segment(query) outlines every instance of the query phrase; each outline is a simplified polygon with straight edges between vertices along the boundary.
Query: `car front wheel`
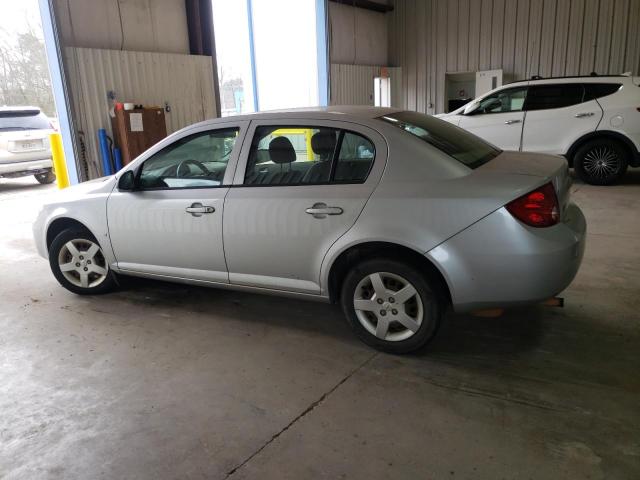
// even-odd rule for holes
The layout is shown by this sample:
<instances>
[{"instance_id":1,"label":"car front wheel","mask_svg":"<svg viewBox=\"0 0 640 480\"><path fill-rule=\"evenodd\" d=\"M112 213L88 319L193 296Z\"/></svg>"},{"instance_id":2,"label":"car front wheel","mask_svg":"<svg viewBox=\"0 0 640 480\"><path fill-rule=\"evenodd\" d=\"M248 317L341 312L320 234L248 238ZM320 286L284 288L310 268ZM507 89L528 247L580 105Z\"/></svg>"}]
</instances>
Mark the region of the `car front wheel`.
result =
<instances>
[{"instance_id":1,"label":"car front wheel","mask_svg":"<svg viewBox=\"0 0 640 480\"><path fill-rule=\"evenodd\" d=\"M576 151L573 162L576 173L578 177L587 183L594 185L611 185L615 183L623 176L627 169L628 164L627 153L626 149L618 142L610 139L596 139L586 143Z\"/></svg>"},{"instance_id":2,"label":"car front wheel","mask_svg":"<svg viewBox=\"0 0 640 480\"><path fill-rule=\"evenodd\" d=\"M401 261L376 259L362 262L348 273L343 284L341 295L342 308L351 326L360 339L369 345L386 352L399 354L412 352L426 345L435 335L439 326L443 311L443 303L429 278L411 266Z\"/></svg>"},{"instance_id":3,"label":"car front wheel","mask_svg":"<svg viewBox=\"0 0 640 480\"><path fill-rule=\"evenodd\" d=\"M60 284L67 289L77 294L99 294L106 293L114 289L116 285L114 274L110 269L102 250L96 239L87 230L72 228L63 231L55 237L49 249L49 258L51 270Z\"/></svg>"}]
</instances>

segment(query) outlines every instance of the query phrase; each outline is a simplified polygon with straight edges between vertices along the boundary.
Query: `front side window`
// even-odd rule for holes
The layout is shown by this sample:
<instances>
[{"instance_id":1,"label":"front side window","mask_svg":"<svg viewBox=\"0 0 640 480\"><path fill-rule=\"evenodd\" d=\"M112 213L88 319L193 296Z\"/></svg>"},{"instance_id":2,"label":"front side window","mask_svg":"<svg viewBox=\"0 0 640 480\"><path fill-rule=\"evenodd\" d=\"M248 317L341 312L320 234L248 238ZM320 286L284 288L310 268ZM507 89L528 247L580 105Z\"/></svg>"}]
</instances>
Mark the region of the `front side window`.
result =
<instances>
[{"instance_id":1,"label":"front side window","mask_svg":"<svg viewBox=\"0 0 640 480\"><path fill-rule=\"evenodd\" d=\"M359 183L365 181L375 156L375 149L372 142L360 135L334 128L323 127L277 126L263 126L256 129L249 156L245 173L244 185L255 186L320 184L332 183Z\"/></svg>"},{"instance_id":2,"label":"front side window","mask_svg":"<svg viewBox=\"0 0 640 480\"><path fill-rule=\"evenodd\" d=\"M562 83L558 84L538 85L530 86L526 101L525 110L529 111L550 109L563 108L581 103L583 100L584 89L582 84Z\"/></svg>"},{"instance_id":3,"label":"front side window","mask_svg":"<svg viewBox=\"0 0 640 480\"><path fill-rule=\"evenodd\" d=\"M182 138L155 154L143 163L139 179L139 187L145 189L190 188L220 186L223 181L227 166L239 132L238 127L218 130L202 132Z\"/></svg>"},{"instance_id":4,"label":"front side window","mask_svg":"<svg viewBox=\"0 0 640 480\"><path fill-rule=\"evenodd\" d=\"M380 117L380 119L403 130L408 133L415 136L441 151L470 168L474 169L486 163L501 153L501 151L478 137L454 125L427 115L409 111L404 111Z\"/></svg>"},{"instance_id":5,"label":"front side window","mask_svg":"<svg viewBox=\"0 0 640 480\"><path fill-rule=\"evenodd\" d=\"M522 111L526 96L527 96L527 87L518 87L514 88L510 88L499 91L486 97L480 101L478 109L472 112L474 114L485 113L483 114L494 113L505 113Z\"/></svg>"}]
</instances>

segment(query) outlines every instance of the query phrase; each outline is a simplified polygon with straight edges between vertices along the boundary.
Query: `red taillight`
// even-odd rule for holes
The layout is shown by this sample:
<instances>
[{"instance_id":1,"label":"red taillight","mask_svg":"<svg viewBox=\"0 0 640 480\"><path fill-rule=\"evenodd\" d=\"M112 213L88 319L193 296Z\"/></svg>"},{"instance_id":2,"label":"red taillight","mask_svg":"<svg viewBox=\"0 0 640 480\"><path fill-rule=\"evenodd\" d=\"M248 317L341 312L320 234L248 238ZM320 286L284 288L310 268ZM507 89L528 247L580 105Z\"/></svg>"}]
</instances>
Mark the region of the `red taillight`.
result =
<instances>
[{"instance_id":1,"label":"red taillight","mask_svg":"<svg viewBox=\"0 0 640 480\"><path fill-rule=\"evenodd\" d=\"M506 205L507 210L516 218L527 225L534 227L546 227L554 225L559 222L559 207L555 189L551 183L547 183L541 187L520 197Z\"/></svg>"}]
</instances>

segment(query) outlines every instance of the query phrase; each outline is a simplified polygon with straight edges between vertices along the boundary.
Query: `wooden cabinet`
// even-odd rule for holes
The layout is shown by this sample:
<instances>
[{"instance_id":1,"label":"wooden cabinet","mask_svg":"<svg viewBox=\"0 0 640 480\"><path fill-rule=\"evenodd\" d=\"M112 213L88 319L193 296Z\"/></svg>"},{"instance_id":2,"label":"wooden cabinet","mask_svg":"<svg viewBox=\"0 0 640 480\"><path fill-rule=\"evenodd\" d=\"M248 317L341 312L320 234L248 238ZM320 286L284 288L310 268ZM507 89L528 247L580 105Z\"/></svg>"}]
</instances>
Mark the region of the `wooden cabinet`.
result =
<instances>
[{"instance_id":1,"label":"wooden cabinet","mask_svg":"<svg viewBox=\"0 0 640 480\"><path fill-rule=\"evenodd\" d=\"M145 109L126 110L119 110L115 111L115 118L111 119L115 145L121 149L123 166L128 164L143 152L167 136L164 112L163 108L143 108Z\"/></svg>"}]
</instances>

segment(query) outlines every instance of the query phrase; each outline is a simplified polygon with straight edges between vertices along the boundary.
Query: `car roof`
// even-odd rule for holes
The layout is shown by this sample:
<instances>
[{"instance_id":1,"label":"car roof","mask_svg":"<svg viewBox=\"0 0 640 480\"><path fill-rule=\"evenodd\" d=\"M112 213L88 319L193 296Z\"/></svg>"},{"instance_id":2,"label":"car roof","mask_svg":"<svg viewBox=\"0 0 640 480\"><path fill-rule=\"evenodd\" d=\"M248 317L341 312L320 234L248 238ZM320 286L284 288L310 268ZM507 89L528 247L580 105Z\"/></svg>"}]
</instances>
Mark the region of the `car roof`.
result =
<instances>
[{"instance_id":1,"label":"car roof","mask_svg":"<svg viewBox=\"0 0 640 480\"><path fill-rule=\"evenodd\" d=\"M0 106L0 113L11 113L16 112L14 113L32 112L35 114L40 113L40 108L32 106L8 106Z\"/></svg>"},{"instance_id":2,"label":"car roof","mask_svg":"<svg viewBox=\"0 0 640 480\"><path fill-rule=\"evenodd\" d=\"M259 120L298 119L306 119L329 120L365 121L386 115L403 111L402 109L355 105L347 105L339 106L335 106L296 108L268 111L223 117L207 120L196 125L200 125L222 123L238 121Z\"/></svg>"},{"instance_id":3,"label":"car roof","mask_svg":"<svg viewBox=\"0 0 640 480\"><path fill-rule=\"evenodd\" d=\"M619 82L626 79L631 80L629 75L586 75L582 76L567 76L543 78L535 76L529 79L520 80L504 84L503 86L531 85L561 83L575 83L578 81L589 83L598 83L604 81L615 81Z\"/></svg>"}]
</instances>

